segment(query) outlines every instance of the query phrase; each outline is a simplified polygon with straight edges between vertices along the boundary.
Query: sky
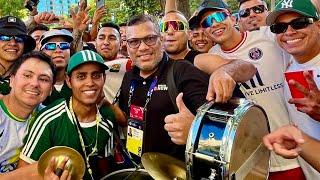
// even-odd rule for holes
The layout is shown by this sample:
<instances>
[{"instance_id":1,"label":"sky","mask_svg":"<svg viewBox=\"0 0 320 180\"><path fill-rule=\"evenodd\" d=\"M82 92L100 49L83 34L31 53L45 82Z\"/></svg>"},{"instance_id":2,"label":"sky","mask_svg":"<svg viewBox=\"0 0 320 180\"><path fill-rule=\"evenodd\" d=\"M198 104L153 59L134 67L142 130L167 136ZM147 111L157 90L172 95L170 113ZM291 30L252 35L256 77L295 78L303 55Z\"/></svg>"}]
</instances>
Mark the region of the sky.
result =
<instances>
[{"instance_id":1,"label":"sky","mask_svg":"<svg viewBox=\"0 0 320 180\"><path fill-rule=\"evenodd\" d=\"M38 12L43 12L45 11L52 12L57 15L68 15L69 13L69 7L73 5L76 5L79 0L40 0L38 6Z\"/></svg>"}]
</instances>

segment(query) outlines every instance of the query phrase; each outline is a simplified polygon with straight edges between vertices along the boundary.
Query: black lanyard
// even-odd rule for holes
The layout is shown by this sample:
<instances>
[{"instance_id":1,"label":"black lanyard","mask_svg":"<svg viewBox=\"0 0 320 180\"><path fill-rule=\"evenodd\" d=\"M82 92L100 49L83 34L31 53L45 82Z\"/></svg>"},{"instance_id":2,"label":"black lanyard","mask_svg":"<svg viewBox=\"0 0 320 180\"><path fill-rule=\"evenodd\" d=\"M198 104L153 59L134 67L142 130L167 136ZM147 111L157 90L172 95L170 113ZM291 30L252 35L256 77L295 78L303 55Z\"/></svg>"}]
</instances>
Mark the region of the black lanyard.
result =
<instances>
[{"instance_id":1,"label":"black lanyard","mask_svg":"<svg viewBox=\"0 0 320 180\"><path fill-rule=\"evenodd\" d=\"M157 80L157 76L155 77L154 77L152 82L147 93L147 97L146 100L143 111L147 110L146 109L147 105L151 99L151 97L153 93L155 87L156 87L158 79ZM132 80L131 83L129 93L128 105L129 109L130 109L132 97L136 86L137 84L137 80Z\"/></svg>"}]
</instances>

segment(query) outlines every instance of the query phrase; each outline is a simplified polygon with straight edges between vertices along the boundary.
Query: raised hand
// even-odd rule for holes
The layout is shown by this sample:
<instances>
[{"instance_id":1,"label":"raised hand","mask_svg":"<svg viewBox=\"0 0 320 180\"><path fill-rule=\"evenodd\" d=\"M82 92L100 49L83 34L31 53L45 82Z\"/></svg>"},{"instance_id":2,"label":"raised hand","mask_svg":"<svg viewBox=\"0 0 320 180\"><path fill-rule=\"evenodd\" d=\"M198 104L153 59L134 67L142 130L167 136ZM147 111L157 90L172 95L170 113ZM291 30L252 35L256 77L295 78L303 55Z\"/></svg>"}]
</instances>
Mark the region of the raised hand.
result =
<instances>
[{"instance_id":1,"label":"raised hand","mask_svg":"<svg viewBox=\"0 0 320 180\"><path fill-rule=\"evenodd\" d=\"M38 24L49 24L56 23L58 22L60 17L55 15L54 13L45 12L41 12L43 13L40 13L34 16L34 21Z\"/></svg>"},{"instance_id":2,"label":"raised hand","mask_svg":"<svg viewBox=\"0 0 320 180\"><path fill-rule=\"evenodd\" d=\"M99 7L99 8L95 10L92 20L92 24L97 25L98 25L98 24L102 18L106 15L106 10L105 6L103 6Z\"/></svg>"},{"instance_id":3,"label":"raised hand","mask_svg":"<svg viewBox=\"0 0 320 180\"><path fill-rule=\"evenodd\" d=\"M88 13L90 9L90 7L86 7L86 6L84 1L81 1L79 5L79 9L76 13L74 9L69 10L73 21L73 29L76 30L81 31L79 32L84 32L87 28L90 22L90 18Z\"/></svg>"},{"instance_id":4,"label":"raised hand","mask_svg":"<svg viewBox=\"0 0 320 180\"><path fill-rule=\"evenodd\" d=\"M306 79L307 83L308 83L309 89L305 87L297 82L293 80L288 81L290 85L292 85L301 92L303 93L304 97L305 98L293 98L289 100L289 103L294 104L297 106L297 110L304 113L308 114L309 116L315 120L320 121L320 92L311 74L307 71L306 71L302 73Z\"/></svg>"},{"instance_id":5,"label":"raised hand","mask_svg":"<svg viewBox=\"0 0 320 180\"><path fill-rule=\"evenodd\" d=\"M171 141L176 144L181 145L186 144L186 143L188 136L189 130L194 119L194 116L190 111L185 105L182 98L184 93L180 93L177 97L176 99L176 103L179 111L177 114L172 114L165 117L165 123L166 123L164 127L168 134L171 138Z\"/></svg>"}]
</instances>

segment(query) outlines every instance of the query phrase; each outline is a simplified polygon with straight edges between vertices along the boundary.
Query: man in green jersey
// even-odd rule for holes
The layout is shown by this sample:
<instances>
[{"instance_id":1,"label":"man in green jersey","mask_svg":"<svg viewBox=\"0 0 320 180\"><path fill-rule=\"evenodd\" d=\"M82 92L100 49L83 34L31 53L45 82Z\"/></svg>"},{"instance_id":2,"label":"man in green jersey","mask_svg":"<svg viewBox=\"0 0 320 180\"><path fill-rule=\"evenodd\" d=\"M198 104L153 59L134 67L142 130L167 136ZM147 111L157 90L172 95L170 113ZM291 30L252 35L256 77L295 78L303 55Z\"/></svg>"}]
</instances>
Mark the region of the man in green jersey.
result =
<instances>
[{"instance_id":1,"label":"man in green jersey","mask_svg":"<svg viewBox=\"0 0 320 180\"><path fill-rule=\"evenodd\" d=\"M2 176L1 173L6 173L15 169L18 163L20 151L23 145L23 139L27 131L28 127L35 115L41 107L39 104L49 95L52 89L54 80L55 70L54 66L51 61L50 57L40 52L32 52L23 55L16 61L12 68L12 74L10 77L10 86L12 89L8 95L4 96L2 100L0 100L0 180Z\"/></svg>"},{"instance_id":2,"label":"man in green jersey","mask_svg":"<svg viewBox=\"0 0 320 180\"><path fill-rule=\"evenodd\" d=\"M108 69L101 56L94 52L89 50L85 50L77 53L72 56L67 67L67 72L66 82L73 92L69 101L63 99L56 101L44 109L37 117L34 124L30 130L27 141L20 155L20 160L19 165L29 164L39 160L39 157L48 149L55 146L68 146L78 151L83 157L86 163L86 171L83 179L96 179L101 177L105 174L101 174L96 170L101 167L99 162L104 162L110 160L113 150L113 136L112 134L113 122L107 119L103 119L98 109L98 105L102 98L103 87L105 80L105 70Z\"/></svg>"}]
</instances>

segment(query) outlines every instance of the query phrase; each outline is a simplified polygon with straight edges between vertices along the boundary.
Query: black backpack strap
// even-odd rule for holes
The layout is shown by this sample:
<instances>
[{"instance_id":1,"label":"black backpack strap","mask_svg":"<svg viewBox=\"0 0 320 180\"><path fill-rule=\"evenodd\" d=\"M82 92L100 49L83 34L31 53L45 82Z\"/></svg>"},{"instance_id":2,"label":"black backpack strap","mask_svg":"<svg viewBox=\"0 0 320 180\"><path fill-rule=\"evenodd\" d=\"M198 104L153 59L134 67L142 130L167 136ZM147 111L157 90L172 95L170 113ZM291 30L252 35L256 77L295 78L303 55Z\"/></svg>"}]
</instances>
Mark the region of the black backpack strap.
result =
<instances>
[{"instance_id":1,"label":"black backpack strap","mask_svg":"<svg viewBox=\"0 0 320 180\"><path fill-rule=\"evenodd\" d=\"M174 76L174 72L176 61L174 60L172 60L173 62L171 66L169 68L167 75L167 79L168 91L171 101L174 106L176 112L179 112L178 108L176 104L176 97L177 97L179 93L175 82Z\"/></svg>"}]
</instances>

